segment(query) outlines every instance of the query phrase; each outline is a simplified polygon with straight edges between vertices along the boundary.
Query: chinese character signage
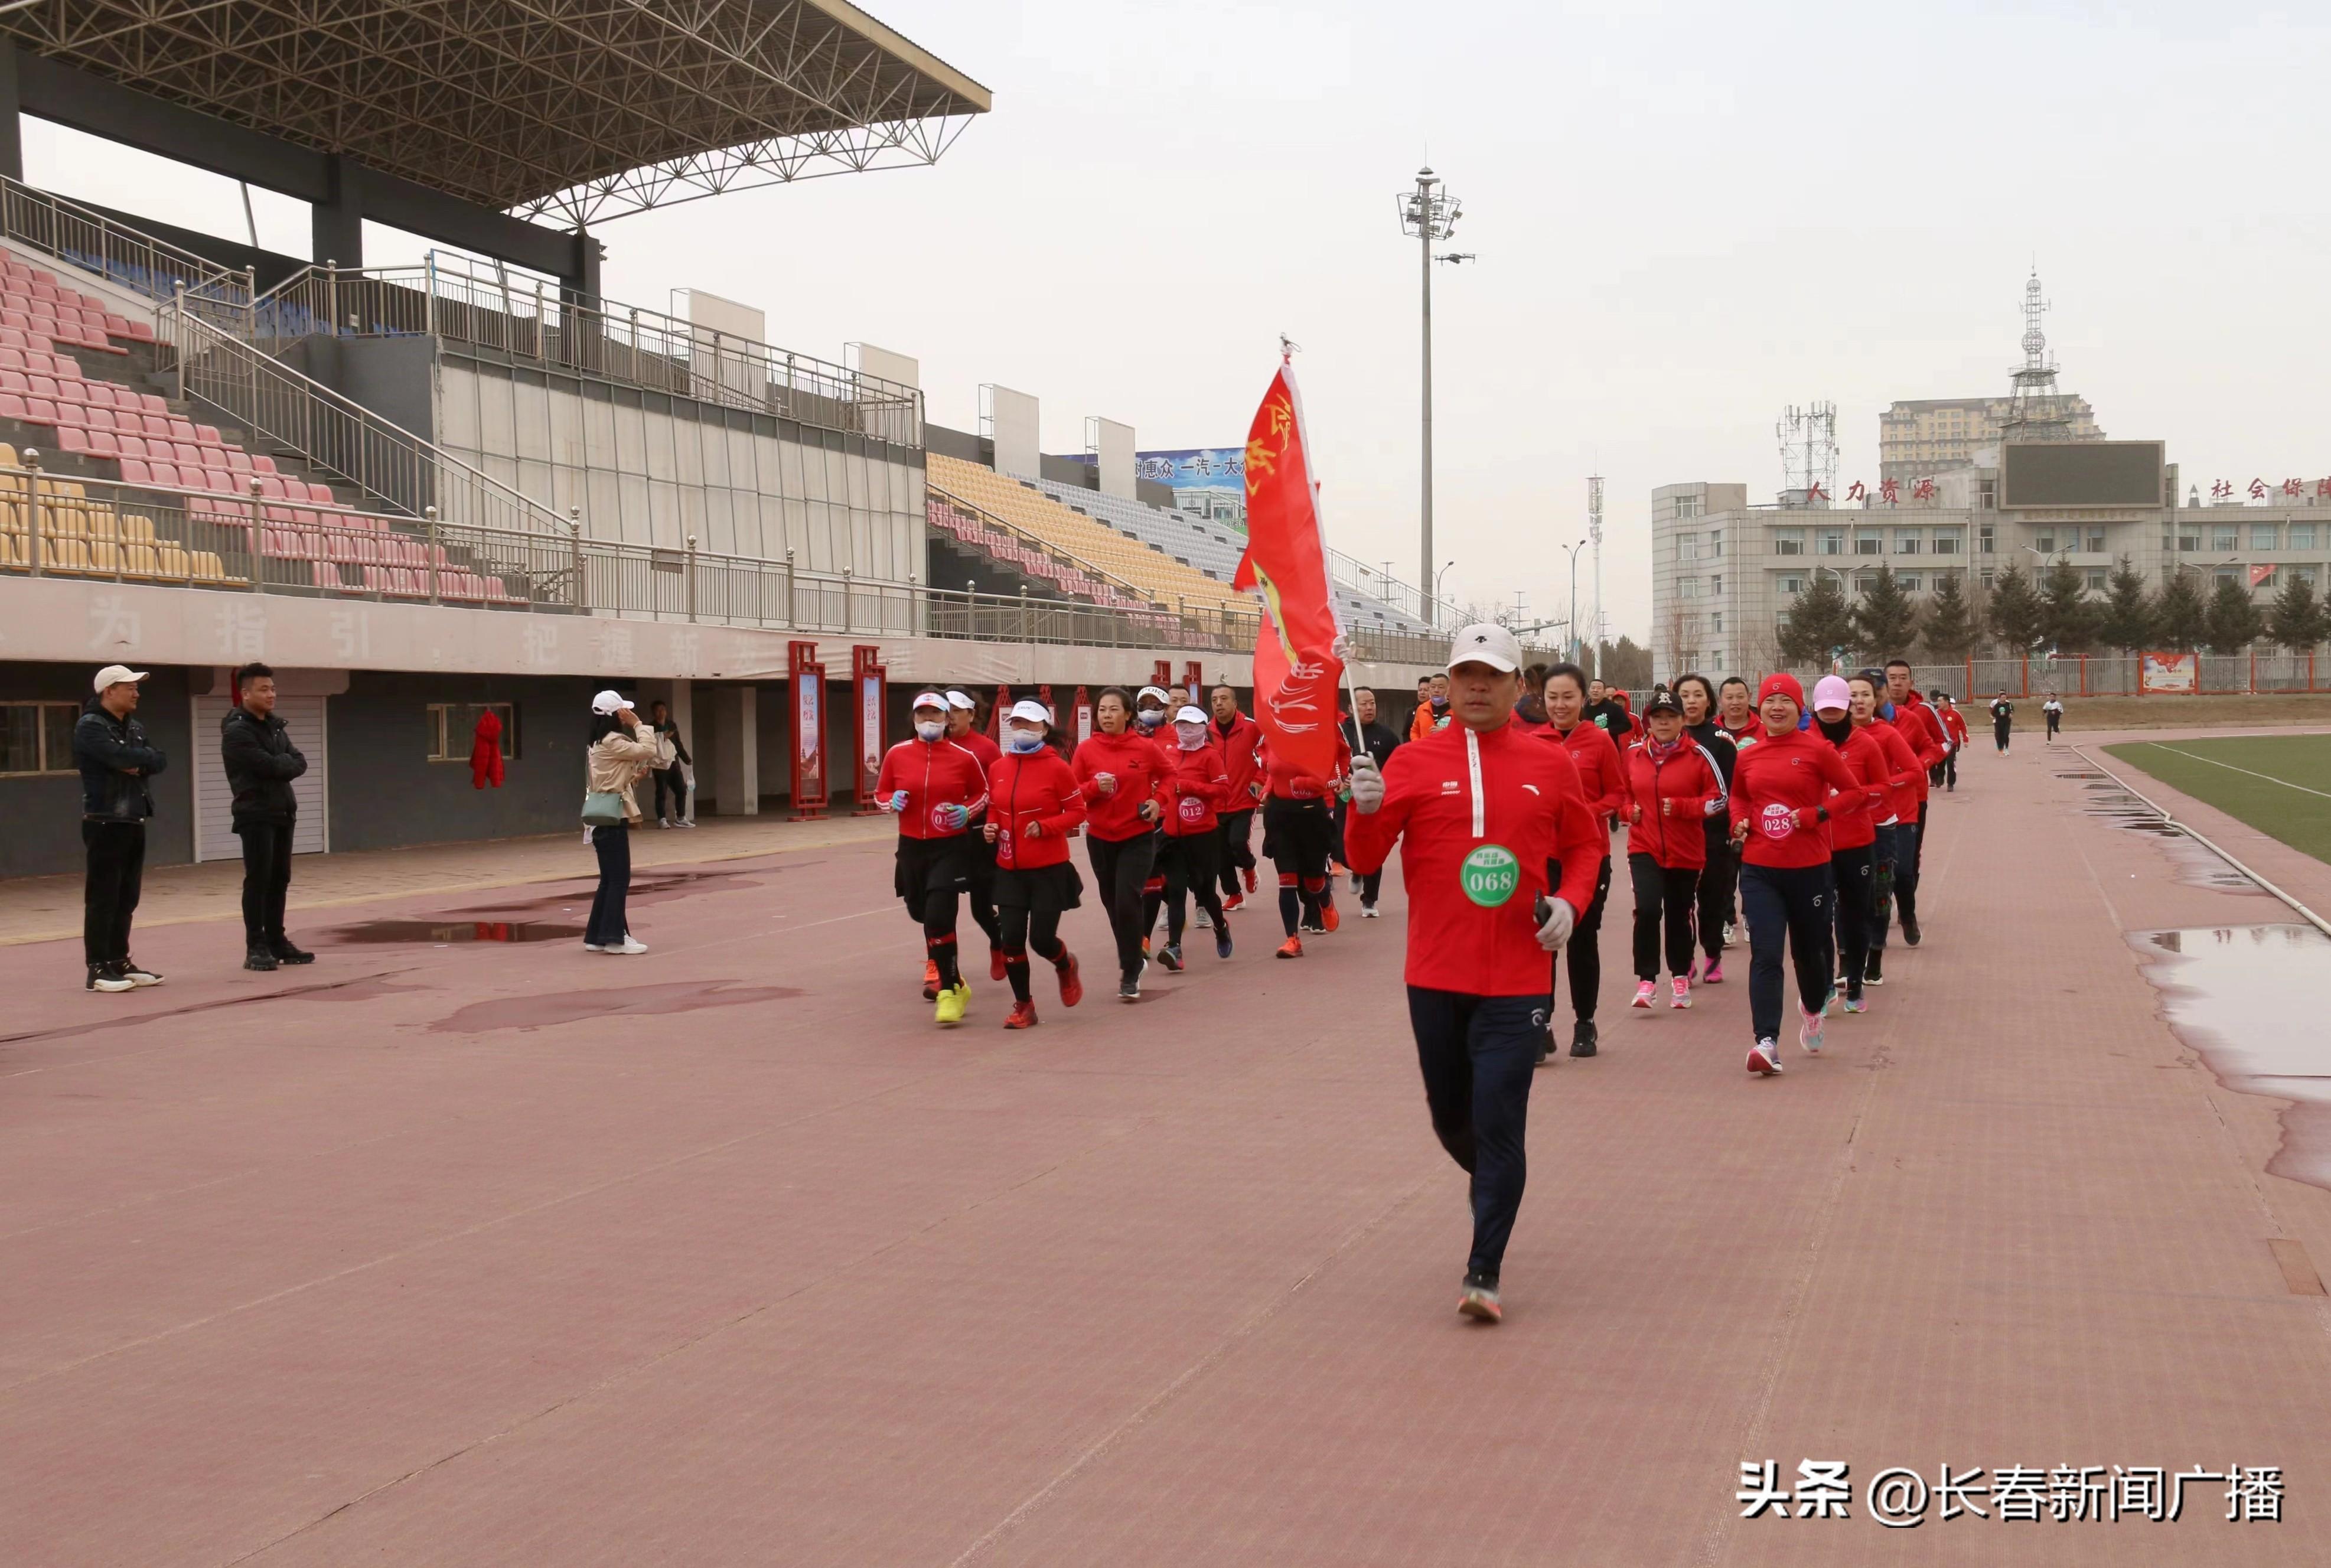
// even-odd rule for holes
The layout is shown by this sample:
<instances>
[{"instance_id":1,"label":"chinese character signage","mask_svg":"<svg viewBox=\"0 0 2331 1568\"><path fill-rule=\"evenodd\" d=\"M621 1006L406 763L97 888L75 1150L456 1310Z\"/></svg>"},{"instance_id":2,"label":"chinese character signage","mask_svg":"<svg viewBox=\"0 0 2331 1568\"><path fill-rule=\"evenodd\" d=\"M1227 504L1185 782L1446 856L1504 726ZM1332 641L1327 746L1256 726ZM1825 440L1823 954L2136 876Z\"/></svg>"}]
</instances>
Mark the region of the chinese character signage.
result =
<instances>
[{"instance_id":1,"label":"chinese character signage","mask_svg":"<svg viewBox=\"0 0 2331 1568\"><path fill-rule=\"evenodd\" d=\"M1233 447L1220 449L1189 449L1137 452L1137 477L1171 487L1177 508L1245 529L1244 449Z\"/></svg>"}]
</instances>

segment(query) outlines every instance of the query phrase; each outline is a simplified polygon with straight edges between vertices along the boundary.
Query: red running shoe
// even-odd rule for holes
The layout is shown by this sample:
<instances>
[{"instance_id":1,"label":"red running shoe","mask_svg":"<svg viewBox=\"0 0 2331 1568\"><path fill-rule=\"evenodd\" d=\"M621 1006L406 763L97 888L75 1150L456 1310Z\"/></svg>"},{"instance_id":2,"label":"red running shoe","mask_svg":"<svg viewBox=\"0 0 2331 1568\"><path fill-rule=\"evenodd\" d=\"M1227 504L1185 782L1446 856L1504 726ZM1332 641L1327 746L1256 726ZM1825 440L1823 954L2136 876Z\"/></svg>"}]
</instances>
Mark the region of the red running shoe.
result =
<instances>
[{"instance_id":1,"label":"red running shoe","mask_svg":"<svg viewBox=\"0 0 2331 1568\"><path fill-rule=\"evenodd\" d=\"M1243 869L1242 873L1246 893L1252 893L1257 890L1258 885L1256 870L1251 867Z\"/></svg>"},{"instance_id":2,"label":"red running shoe","mask_svg":"<svg viewBox=\"0 0 2331 1568\"><path fill-rule=\"evenodd\" d=\"M927 960L923 979L923 998L927 1001L935 1001L938 993L939 984L939 971L935 960Z\"/></svg>"},{"instance_id":3,"label":"red running shoe","mask_svg":"<svg viewBox=\"0 0 2331 1568\"><path fill-rule=\"evenodd\" d=\"M1064 1006L1073 1007L1082 1000L1083 993L1078 962L1072 954L1067 954L1056 966L1061 1000Z\"/></svg>"},{"instance_id":4,"label":"red running shoe","mask_svg":"<svg viewBox=\"0 0 2331 1568\"><path fill-rule=\"evenodd\" d=\"M1245 900L1242 893L1233 892L1223 898L1222 906L1225 913L1236 911L1243 908Z\"/></svg>"},{"instance_id":5,"label":"red running shoe","mask_svg":"<svg viewBox=\"0 0 2331 1568\"><path fill-rule=\"evenodd\" d=\"M1009 978L1005 957L1000 946L991 946L991 980L997 982L1003 982Z\"/></svg>"},{"instance_id":6,"label":"red running shoe","mask_svg":"<svg viewBox=\"0 0 2331 1568\"><path fill-rule=\"evenodd\" d=\"M1276 951L1276 957L1282 959L1299 958L1305 955L1299 936L1289 937Z\"/></svg>"},{"instance_id":7,"label":"red running shoe","mask_svg":"<svg viewBox=\"0 0 2331 1568\"><path fill-rule=\"evenodd\" d=\"M1332 933L1337 930L1340 925L1340 917L1337 906L1331 901L1323 899L1321 906L1321 923L1325 931Z\"/></svg>"},{"instance_id":8,"label":"red running shoe","mask_svg":"<svg viewBox=\"0 0 2331 1568\"><path fill-rule=\"evenodd\" d=\"M1039 1021L1032 1000L1015 1002L1003 1027L1007 1030L1024 1030L1033 1027Z\"/></svg>"}]
</instances>

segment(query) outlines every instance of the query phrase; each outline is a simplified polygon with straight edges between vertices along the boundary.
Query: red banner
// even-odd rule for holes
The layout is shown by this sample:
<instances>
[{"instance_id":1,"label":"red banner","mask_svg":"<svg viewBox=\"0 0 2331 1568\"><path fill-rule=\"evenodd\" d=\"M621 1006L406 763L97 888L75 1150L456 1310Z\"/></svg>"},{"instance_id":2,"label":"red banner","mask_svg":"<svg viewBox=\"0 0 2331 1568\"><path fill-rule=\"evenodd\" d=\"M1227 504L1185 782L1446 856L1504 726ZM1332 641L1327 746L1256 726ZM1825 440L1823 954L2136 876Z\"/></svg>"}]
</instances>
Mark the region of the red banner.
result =
<instances>
[{"instance_id":1,"label":"red banner","mask_svg":"<svg viewBox=\"0 0 2331 1568\"><path fill-rule=\"evenodd\" d=\"M1337 688L1343 673L1315 487L1309 474L1299 402L1289 366L1282 364L1251 423L1244 460L1249 541L1232 585L1259 596L1264 604L1255 656L1254 713L1274 753L1298 768L1325 780L1337 773Z\"/></svg>"},{"instance_id":2,"label":"red banner","mask_svg":"<svg viewBox=\"0 0 2331 1568\"><path fill-rule=\"evenodd\" d=\"M2250 566L2250 585L2254 589L2275 575L2279 564L2254 564Z\"/></svg>"}]
</instances>

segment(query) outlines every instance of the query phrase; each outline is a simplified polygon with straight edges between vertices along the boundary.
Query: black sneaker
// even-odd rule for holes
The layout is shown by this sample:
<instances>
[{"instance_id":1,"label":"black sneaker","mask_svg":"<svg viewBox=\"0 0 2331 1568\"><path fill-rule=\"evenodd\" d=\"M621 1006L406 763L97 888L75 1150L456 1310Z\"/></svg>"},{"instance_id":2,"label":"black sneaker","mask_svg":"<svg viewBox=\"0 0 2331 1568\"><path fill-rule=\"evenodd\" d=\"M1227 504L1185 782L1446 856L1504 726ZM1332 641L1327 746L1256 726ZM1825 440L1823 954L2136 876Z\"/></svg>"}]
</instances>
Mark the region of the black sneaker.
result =
<instances>
[{"instance_id":1,"label":"black sneaker","mask_svg":"<svg viewBox=\"0 0 2331 1568\"><path fill-rule=\"evenodd\" d=\"M1461 1314L1491 1325L1502 1321L1497 1276L1476 1270L1467 1273L1458 1309Z\"/></svg>"},{"instance_id":2,"label":"black sneaker","mask_svg":"<svg viewBox=\"0 0 2331 1568\"><path fill-rule=\"evenodd\" d=\"M1571 1048L1571 1056L1581 1058L1591 1058L1597 1054L1599 1036L1596 1024L1594 1021L1582 1020L1577 1024Z\"/></svg>"},{"instance_id":3,"label":"black sneaker","mask_svg":"<svg viewBox=\"0 0 2331 1568\"><path fill-rule=\"evenodd\" d=\"M1121 1002L1130 1003L1137 1001L1140 996L1140 986L1137 975L1127 975L1121 979L1118 993Z\"/></svg>"},{"instance_id":4,"label":"black sneaker","mask_svg":"<svg viewBox=\"0 0 2331 1568\"><path fill-rule=\"evenodd\" d=\"M134 983L120 973L117 965L109 964L88 965L85 990L109 993L125 992L133 989Z\"/></svg>"},{"instance_id":5,"label":"black sneaker","mask_svg":"<svg viewBox=\"0 0 2331 1568\"><path fill-rule=\"evenodd\" d=\"M1882 985L1882 949L1872 949L1869 955L1865 974L1865 984L1870 985Z\"/></svg>"},{"instance_id":6,"label":"black sneaker","mask_svg":"<svg viewBox=\"0 0 2331 1568\"><path fill-rule=\"evenodd\" d=\"M272 972L278 969L279 964L273 953L266 947L254 946L248 948L243 967L247 971L264 972Z\"/></svg>"},{"instance_id":7,"label":"black sneaker","mask_svg":"<svg viewBox=\"0 0 2331 1568\"><path fill-rule=\"evenodd\" d=\"M313 963L316 957L312 953L299 948L287 938L275 938L268 946L280 965L304 965Z\"/></svg>"},{"instance_id":8,"label":"black sneaker","mask_svg":"<svg viewBox=\"0 0 2331 1568\"><path fill-rule=\"evenodd\" d=\"M1901 917L1901 928L1906 946L1916 948L1922 939L1919 926L1916 917L1906 912Z\"/></svg>"},{"instance_id":9,"label":"black sneaker","mask_svg":"<svg viewBox=\"0 0 2331 1568\"><path fill-rule=\"evenodd\" d=\"M1233 940L1226 924L1216 927L1215 944L1218 959L1226 960L1232 957L1233 950Z\"/></svg>"},{"instance_id":10,"label":"black sneaker","mask_svg":"<svg viewBox=\"0 0 2331 1568\"><path fill-rule=\"evenodd\" d=\"M1168 944L1157 953L1157 962L1170 973L1180 973L1185 966L1179 944Z\"/></svg>"},{"instance_id":11,"label":"black sneaker","mask_svg":"<svg viewBox=\"0 0 2331 1568\"><path fill-rule=\"evenodd\" d=\"M136 987L147 987L163 983L164 977L157 973L150 971L132 959L126 959L113 966L117 974Z\"/></svg>"}]
</instances>

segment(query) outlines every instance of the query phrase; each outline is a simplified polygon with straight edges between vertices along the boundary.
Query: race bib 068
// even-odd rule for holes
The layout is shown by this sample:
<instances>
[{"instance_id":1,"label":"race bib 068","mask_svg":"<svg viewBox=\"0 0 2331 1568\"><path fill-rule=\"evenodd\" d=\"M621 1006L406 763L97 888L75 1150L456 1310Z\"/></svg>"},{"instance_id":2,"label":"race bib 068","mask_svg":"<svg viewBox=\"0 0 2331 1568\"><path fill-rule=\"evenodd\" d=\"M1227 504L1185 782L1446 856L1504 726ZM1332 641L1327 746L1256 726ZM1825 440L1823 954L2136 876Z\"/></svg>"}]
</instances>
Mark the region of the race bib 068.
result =
<instances>
[{"instance_id":1,"label":"race bib 068","mask_svg":"<svg viewBox=\"0 0 2331 1568\"><path fill-rule=\"evenodd\" d=\"M1472 850L1460 866L1460 888L1465 896L1477 906L1493 909L1510 900L1519 885L1519 861L1512 851L1500 844L1482 843Z\"/></svg>"}]
</instances>

